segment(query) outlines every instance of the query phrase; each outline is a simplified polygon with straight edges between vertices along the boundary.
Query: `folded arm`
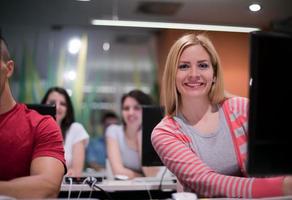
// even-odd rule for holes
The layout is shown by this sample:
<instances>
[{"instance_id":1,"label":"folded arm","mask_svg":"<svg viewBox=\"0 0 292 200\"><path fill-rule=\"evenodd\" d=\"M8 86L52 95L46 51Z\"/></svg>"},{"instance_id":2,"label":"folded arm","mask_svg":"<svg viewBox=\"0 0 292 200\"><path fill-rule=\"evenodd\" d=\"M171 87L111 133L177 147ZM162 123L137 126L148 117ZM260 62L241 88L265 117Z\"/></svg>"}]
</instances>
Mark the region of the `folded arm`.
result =
<instances>
[{"instance_id":1,"label":"folded arm","mask_svg":"<svg viewBox=\"0 0 292 200\"><path fill-rule=\"evenodd\" d=\"M163 162L173 174L175 174L184 187L186 187L197 193L198 195L206 197L235 197L237 198L242 197L249 198L256 197L279 196L283 194L282 189L283 177L273 178L251 178L231 176L223 175L216 172L206 165L194 151L190 147L190 139L182 133L180 131L173 122L167 122L170 124L164 124L162 123L155 128L152 134L152 144Z\"/></svg>"},{"instance_id":2,"label":"folded arm","mask_svg":"<svg viewBox=\"0 0 292 200\"><path fill-rule=\"evenodd\" d=\"M30 172L30 176L18 178L14 179L10 181L0 181L0 194L3 195L19 198L54 198L58 196L62 180L65 170L63 163L59 160L55 158L49 157L38 157L33 160L31 165Z\"/></svg>"},{"instance_id":3,"label":"folded arm","mask_svg":"<svg viewBox=\"0 0 292 200\"><path fill-rule=\"evenodd\" d=\"M139 177L140 177L143 175L125 167L123 164L119 147L118 141L112 138L108 137L106 139L107 144L107 148L108 158L112 169L113 175L125 175L130 178Z\"/></svg>"}]
</instances>

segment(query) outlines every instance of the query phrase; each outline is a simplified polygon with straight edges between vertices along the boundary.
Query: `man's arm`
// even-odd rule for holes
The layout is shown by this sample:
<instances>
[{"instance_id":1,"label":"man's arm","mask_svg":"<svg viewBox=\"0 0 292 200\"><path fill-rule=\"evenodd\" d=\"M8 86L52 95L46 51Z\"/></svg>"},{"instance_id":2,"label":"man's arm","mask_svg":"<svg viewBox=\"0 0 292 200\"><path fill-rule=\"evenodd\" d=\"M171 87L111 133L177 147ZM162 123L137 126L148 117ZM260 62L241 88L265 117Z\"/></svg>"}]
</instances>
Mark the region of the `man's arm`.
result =
<instances>
[{"instance_id":1,"label":"man's arm","mask_svg":"<svg viewBox=\"0 0 292 200\"><path fill-rule=\"evenodd\" d=\"M0 181L0 194L18 198L40 198L57 197L59 192L63 176L65 171L63 163L59 160L55 158L51 157L38 157L33 160L31 165L30 172L31 175L26 177L17 178L10 181Z\"/></svg>"}]
</instances>

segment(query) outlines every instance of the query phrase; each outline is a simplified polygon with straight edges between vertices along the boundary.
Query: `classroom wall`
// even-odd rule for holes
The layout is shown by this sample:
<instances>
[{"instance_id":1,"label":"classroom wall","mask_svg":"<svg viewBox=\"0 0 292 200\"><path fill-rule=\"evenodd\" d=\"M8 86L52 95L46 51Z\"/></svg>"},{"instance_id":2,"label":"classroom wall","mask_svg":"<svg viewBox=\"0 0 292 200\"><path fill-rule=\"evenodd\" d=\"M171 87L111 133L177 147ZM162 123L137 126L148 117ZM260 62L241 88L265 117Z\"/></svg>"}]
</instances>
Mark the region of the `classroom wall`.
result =
<instances>
[{"instance_id":1,"label":"classroom wall","mask_svg":"<svg viewBox=\"0 0 292 200\"><path fill-rule=\"evenodd\" d=\"M249 35L246 33L217 32L210 32L206 32L210 38L213 42L216 48L221 59L221 63L223 68L225 88L229 92L236 95L248 97L249 68ZM163 74L164 66L168 52L172 44L182 35L191 31L171 30L166 30L158 33L157 38L157 47L159 68L158 69L158 76L159 86L161 86L162 74Z\"/></svg>"}]
</instances>

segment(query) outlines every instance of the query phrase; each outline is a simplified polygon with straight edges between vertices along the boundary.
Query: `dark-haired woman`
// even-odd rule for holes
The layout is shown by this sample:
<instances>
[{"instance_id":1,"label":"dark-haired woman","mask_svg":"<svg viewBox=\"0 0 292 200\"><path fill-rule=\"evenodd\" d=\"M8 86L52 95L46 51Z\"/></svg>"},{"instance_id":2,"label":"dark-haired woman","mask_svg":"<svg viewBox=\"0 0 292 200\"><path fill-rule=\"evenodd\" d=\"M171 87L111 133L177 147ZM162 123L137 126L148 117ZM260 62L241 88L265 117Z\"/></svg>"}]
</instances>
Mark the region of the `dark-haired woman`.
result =
<instances>
[{"instance_id":1,"label":"dark-haired woman","mask_svg":"<svg viewBox=\"0 0 292 200\"><path fill-rule=\"evenodd\" d=\"M74 116L74 112L71 100L66 90L60 87L51 87L47 92L42 100L41 104L47 104L56 105L56 120L60 127L62 131L64 142L64 146L66 163L68 170L67 176L74 176L78 177L82 175L84 165L85 155L85 150L87 145L89 141L89 136L87 132L83 126L79 123L75 121Z\"/></svg>"},{"instance_id":2,"label":"dark-haired woman","mask_svg":"<svg viewBox=\"0 0 292 200\"><path fill-rule=\"evenodd\" d=\"M139 90L133 90L123 96L121 100L121 105L123 125L112 125L107 128L106 133L107 153L111 168L114 176L119 175L123 175L131 179L131 178L145 176L152 176L156 175L156 168L146 168L141 166L141 134L142 112L142 105L149 105L153 103L151 97L143 92Z\"/></svg>"}]
</instances>

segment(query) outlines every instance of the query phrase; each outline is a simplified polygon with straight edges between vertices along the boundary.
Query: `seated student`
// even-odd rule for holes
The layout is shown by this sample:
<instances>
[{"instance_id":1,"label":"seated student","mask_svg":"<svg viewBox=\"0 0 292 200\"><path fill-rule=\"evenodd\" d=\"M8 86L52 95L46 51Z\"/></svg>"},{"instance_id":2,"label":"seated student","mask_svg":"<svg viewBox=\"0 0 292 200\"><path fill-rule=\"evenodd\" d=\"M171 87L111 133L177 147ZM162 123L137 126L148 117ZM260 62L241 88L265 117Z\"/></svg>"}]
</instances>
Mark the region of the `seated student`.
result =
<instances>
[{"instance_id":1,"label":"seated student","mask_svg":"<svg viewBox=\"0 0 292 200\"><path fill-rule=\"evenodd\" d=\"M107 155L106 155L105 134L106 129L109 125L113 124L117 124L119 120L117 115L114 112L110 111L106 111L102 116L100 122L102 126L102 136L99 137L91 138L88 146L86 152L86 159L88 164L90 168L94 169L95 171L99 171L103 169L105 169Z\"/></svg>"},{"instance_id":2,"label":"seated student","mask_svg":"<svg viewBox=\"0 0 292 200\"><path fill-rule=\"evenodd\" d=\"M123 96L121 100L122 117L123 125L112 125L107 128L106 132L106 136L107 152L110 165L114 176L117 175L124 175L130 178L145 176L155 176L157 172L157 168L146 168L141 166L141 143L142 135L141 131L142 117L142 105L148 105L152 104L152 100L150 96L139 90L133 90Z\"/></svg>"},{"instance_id":3,"label":"seated student","mask_svg":"<svg viewBox=\"0 0 292 200\"><path fill-rule=\"evenodd\" d=\"M66 170L64 156L63 142L60 129L52 117L48 116L43 116L34 111L27 108L25 104L17 103L13 97L10 88L8 79L12 76L14 69L14 62L10 57L7 45L0 36L0 145L0 196L2 195L20 198L48 198L57 197L59 192L63 176Z\"/></svg>"},{"instance_id":4,"label":"seated student","mask_svg":"<svg viewBox=\"0 0 292 200\"><path fill-rule=\"evenodd\" d=\"M166 115L162 121L154 128L152 135L152 144L163 162L177 177L185 190L194 192L203 197L217 197L252 198L273 196L292 195L292 177L254 178L248 177L244 164L246 160L247 142L247 135L248 99L240 97L228 97L224 91L222 73L218 55L212 43L205 35L187 34L178 39L171 48L167 58L163 76L162 95L164 102Z\"/></svg>"},{"instance_id":5,"label":"seated student","mask_svg":"<svg viewBox=\"0 0 292 200\"><path fill-rule=\"evenodd\" d=\"M67 175L70 176L80 177L83 171L85 159L85 153L86 147L89 141L89 135L81 124L76 121L75 123L73 106L69 96L65 89L58 87L51 87L46 93L41 102L43 104L47 104L56 105L56 120L61 128L63 137L65 142L64 143L66 164L68 169Z\"/></svg>"}]
</instances>

